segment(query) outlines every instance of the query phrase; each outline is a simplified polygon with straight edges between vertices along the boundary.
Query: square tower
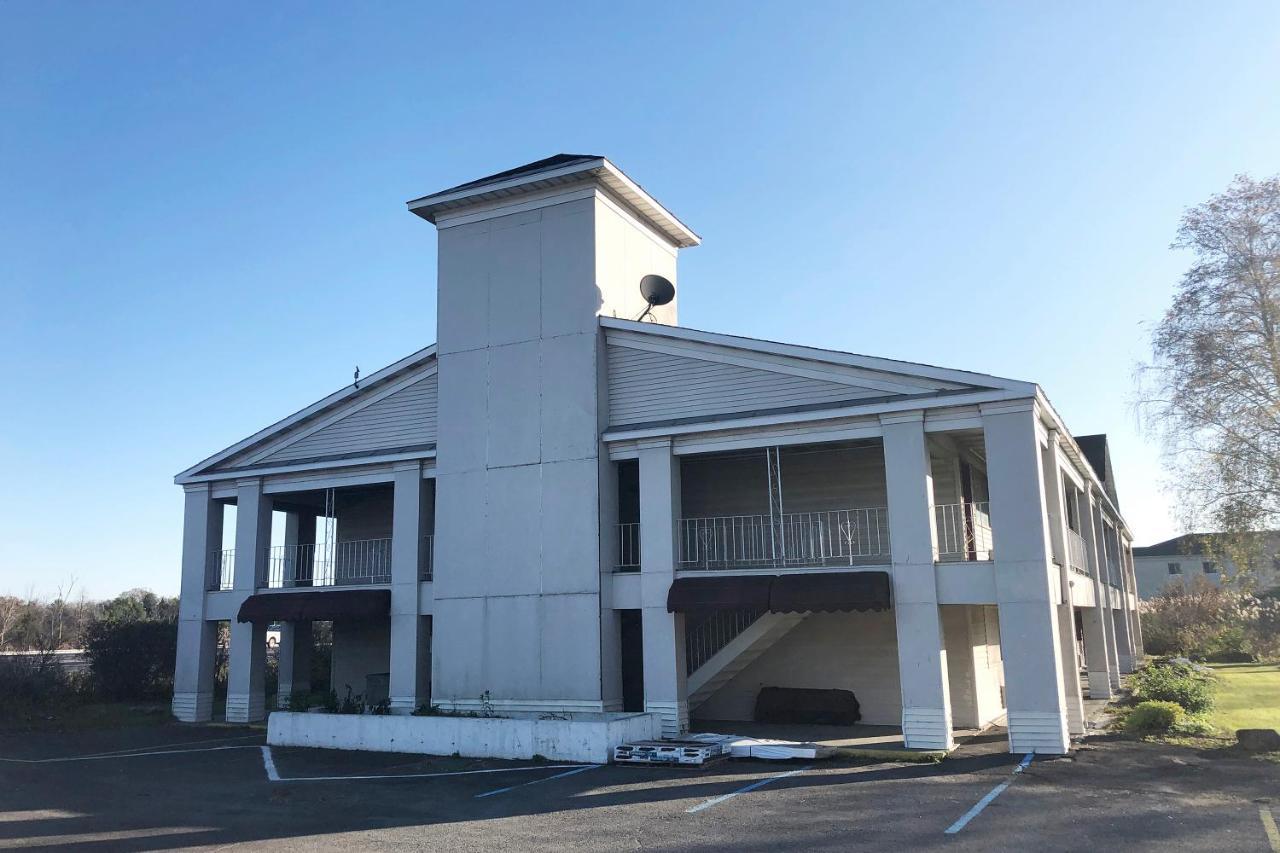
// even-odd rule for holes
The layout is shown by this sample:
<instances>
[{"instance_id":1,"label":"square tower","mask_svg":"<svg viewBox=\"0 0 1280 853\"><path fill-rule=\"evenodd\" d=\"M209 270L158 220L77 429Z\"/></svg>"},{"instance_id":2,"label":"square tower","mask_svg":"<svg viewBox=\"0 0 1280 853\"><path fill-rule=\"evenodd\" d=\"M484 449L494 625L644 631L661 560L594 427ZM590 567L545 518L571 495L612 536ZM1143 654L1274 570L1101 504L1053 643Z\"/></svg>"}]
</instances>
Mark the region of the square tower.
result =
<instances>
[{"instance_id":1,"label":"square tower","mask_svg":"<svg viewBox=\"0 0 1280 853\"><path fill-rule=\"evenodd\" d=\"M606 658L615 651L601 603L601 554L602 480L612 482L600 439L608 417L599 315L635 319L646 309L638 284L643 275L657 274L675 282L678 249L698 245L698 237L604 157L562 154L411 201L409 210L438 226L438 298L439 414L434 586L432 701L445 707L471 709L484 697L497 708L515 711L615 710L620 693ZM653 311L656 322L676 324L675 301Z\"/></svg>"}]
</instances>

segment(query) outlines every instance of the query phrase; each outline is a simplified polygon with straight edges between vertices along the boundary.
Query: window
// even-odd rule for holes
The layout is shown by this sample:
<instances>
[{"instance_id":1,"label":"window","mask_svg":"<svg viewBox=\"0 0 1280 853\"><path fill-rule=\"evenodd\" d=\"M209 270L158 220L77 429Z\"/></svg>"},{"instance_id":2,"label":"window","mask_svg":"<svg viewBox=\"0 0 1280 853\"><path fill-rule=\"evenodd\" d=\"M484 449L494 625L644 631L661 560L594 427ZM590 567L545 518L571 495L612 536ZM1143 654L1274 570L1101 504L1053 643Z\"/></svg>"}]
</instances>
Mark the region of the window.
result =
<instances>
[{"instance_id":1,"label":"window","mask_svg":"<svg viewBox=\"0 0 1280 853\"><path fill-rule=\"evenodd\" d=\"M1202 565L1203 572L1206 574L1217 573L1216 563L1213 561L1204 561Z\"/></svg>"},{"instance_id":2,"label":"window","mask_svg":"<svg viewBox=\"0 0 1280 853\"><path fill-rule=\"evenodd\" d=\"M1167 563L1168 575L1176 575L1181 574L1181 568L1180 563L1174 562Z\"/></svg>"}]
</instances>

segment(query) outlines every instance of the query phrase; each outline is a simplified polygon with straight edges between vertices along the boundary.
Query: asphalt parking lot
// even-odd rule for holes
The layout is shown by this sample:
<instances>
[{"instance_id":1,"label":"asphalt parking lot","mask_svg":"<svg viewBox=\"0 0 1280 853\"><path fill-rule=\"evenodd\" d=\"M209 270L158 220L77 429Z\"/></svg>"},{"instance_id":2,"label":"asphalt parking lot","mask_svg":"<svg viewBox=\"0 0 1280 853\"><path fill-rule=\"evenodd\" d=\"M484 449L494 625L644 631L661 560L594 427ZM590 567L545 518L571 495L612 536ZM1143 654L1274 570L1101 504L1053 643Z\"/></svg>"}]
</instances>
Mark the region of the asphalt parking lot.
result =
<instances>
[{"instance_id":1,"label":"asphalt parking lot","mask_svg":"<svg viewBox=\"0 0 1280 853\"><path fill-rule=\"evenodd\" d=\"M1268 837L1280 815L1280 766L1245 758L1206 758L1193 750L1095 738L1069 759L1036 759L1015 774L1022 757L1002 753L998 739L973 743L942 764L920 765L839 760L805 763L735 761L705 770L591 767L278 748L265 750L261 730L170 725L113 731L0 736L0 849L149 850L232 846L273 851L327 848L440 850L617 849L765 851L781 848L835 849L1078 850L1096 846L1160 850L1280 851L1280 837ZM1010 783L979 812L975 808L1003 783Z\"/></svg>"}]
</instances>

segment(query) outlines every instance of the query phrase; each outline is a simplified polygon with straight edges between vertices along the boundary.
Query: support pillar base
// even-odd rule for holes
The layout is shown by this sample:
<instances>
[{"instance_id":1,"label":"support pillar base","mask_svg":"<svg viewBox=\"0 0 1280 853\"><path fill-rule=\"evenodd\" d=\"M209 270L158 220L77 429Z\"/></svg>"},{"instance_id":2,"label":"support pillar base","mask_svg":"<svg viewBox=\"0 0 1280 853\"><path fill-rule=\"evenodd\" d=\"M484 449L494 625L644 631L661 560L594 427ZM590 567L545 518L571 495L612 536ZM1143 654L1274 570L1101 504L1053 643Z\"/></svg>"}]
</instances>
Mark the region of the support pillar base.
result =
<instances>
[{"instance_id":1,"label":"support pillar base","mask_svg":"<svg viewBox=\"0 0 1280 853\"><path fill-rule=\"evenodd\" d=\"M213 704L213 694L210 690L205 692L175 692L171 706L173 715L182 722L206 722L212 720Z\"/></svg>"},{"instance_id":2,"label":"support pillar base","mask_svg":"<svg viewBox=\"0 0 1280 853\"><path fill-rule=\"evenodd\" d=\"M647 701L645 707L646 712L658 714L662 722L662 737L667 738L677 738L689 732L689 713L687 701Z\"/></svg>"},{"instance_id":3,"label":"support pillar base","mask_svg":"<svg viewBox=\"0 0 1280 853\"><path fill-rule=\"evenodd\" d=\"M261 693L245 694L233 694L229 693L227 698L226 713L227 723L245 723L260 722L266 718L265 703L265 695Z\"/></svg>"},{"instance_id":4,"label":"support pillar base","mask_svg":"<svg viewBox=\"0 0 1280 853\"><path fill-rule=\"evenodd\" d=\"M1018 754L1032 753L1041 754L1063 755L1068 753L1070 744L1065 713L1018 711L1010 710L1008 714L1008 726L1010 746L1010 752Z\"/></svg>"},{"instance_id":5,"label":"support pillar base","mask_svg":"<svg viewBox=\"0 0 1280 853\"><path fill-rule=\"evenodd\" d=\"M903 708L902 727L905 748L924 750L951 750L955 746L952 734L950 715L944 708Z\"/></svg>"}]
</instances>

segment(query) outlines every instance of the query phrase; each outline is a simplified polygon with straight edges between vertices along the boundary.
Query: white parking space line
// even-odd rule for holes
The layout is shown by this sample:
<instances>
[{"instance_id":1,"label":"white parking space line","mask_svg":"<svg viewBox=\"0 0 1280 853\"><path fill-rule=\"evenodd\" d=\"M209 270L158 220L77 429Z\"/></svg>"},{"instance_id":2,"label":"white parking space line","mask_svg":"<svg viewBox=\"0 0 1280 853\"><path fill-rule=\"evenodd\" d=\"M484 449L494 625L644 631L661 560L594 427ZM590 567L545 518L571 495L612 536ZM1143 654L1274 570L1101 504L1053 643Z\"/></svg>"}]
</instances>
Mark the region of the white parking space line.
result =
<instances>
[{"instance_id":1,"label":"white parking space line","mask_svg":"<svg viewBox=\"0 0 1280 853\"><path fill-rule=\"evenodd\" d=\"M740 795L762 787L779 780L795 776L811 769L812 764L798 769L758 780L732 792L708 800L696 806L687 809L685 813L696 813Z\"/></svg>"},{"instance_id":2,"label":"white parking space line","mask_svg":"<svg viewBox=\"0 0 1280 853\"><path fill-rule=\"evenodd\" d=\"M181 742L153 745L87 754L79 757L83 758L102 757L149 751L165 750L174 747L181 747L214 744L223 744L252 739L261 739L264 735L258 733L254 734L223 738L211 738Z\"/></svg>"},{"instance_id":3,"label":"white parking space line","mask_svg":"<svg viewBox=\"0 0 1280 853\"><path fill-rule=\"evenodd\" d=\"M600 765L587 765L563 772L544 778L521 783L489 791L475 795L475 798L485 798L504 793L519 788L542 783L578 774L590 770L594 769Z\"/></svg>"},{"instance_id":4,"label":"white parking space line","mask_svg":"<svg viewBox=\"0 0 1280 853\"><path fill-rule=\"evenodd\" d=\"M979 814L995 799L1009 787L1014 780L1033 760L1033 754L1026 754L1021 762L1014 770L1010 778L996 786L968 811L949 827L945 830L944 834L955 834L959 832L975 817Z\"/></svg>"},{"instance_id":5,"label":"white parking space line","mask_svg":"<svg viewBox=\"0 0 1280 853\"><path fill-rule=\"evenodd\" d=\"M143 752L137 752L122 754L100 754L42 759L32 759L0 758L0 762L32 764L60 763L86 761L118 760L153 756L247 749L257 749L255 744L210 747L199 749L173 749Z\"/></svg>"},{"instance_id":6,"label":"white parking space line","mask_svg":"<svg viewBox=\"0 0 1280 853\"><path fill-rule=\"evenodd\" d=\"M285 783L300 782L349 781L366 781L433 778L549 770L571 770L577 772L599 766L595 765L568 764L562 765L538 765L424 773L382 774L327 776L280 777L269 746L261 745L265 773L269 781Z\"/></svg>"},{"instance_id":7,"label":"white parking space line","mask_svg":"<svg viewBox=\"0 0 1280 853\"><path fill-rule=\"evenodd\" d=\"M1276 821L1268 808L1264 807L1259 807L1259 815L1272 850L1275 853L1280 853L1280 831L1277 827Z\"/></svg>"}]
</instances>

